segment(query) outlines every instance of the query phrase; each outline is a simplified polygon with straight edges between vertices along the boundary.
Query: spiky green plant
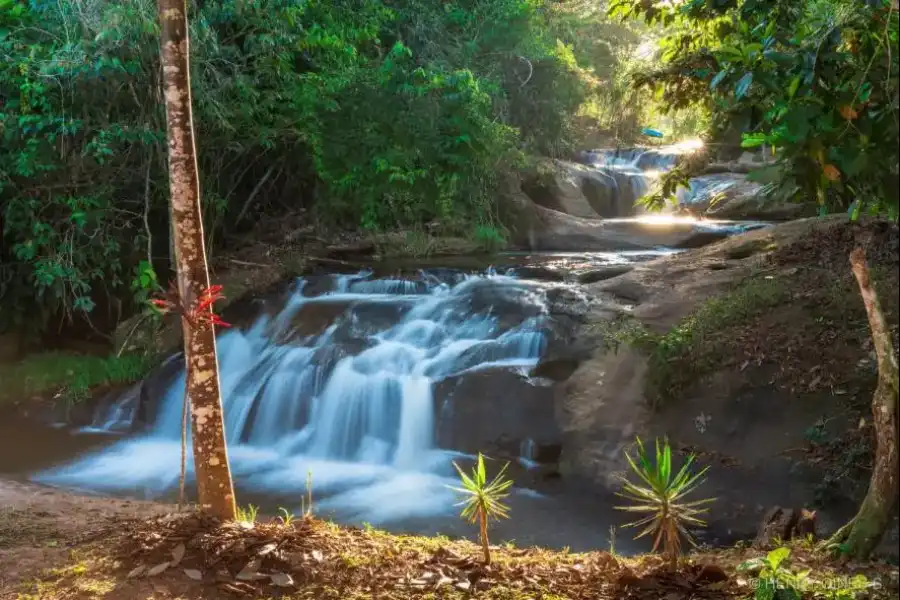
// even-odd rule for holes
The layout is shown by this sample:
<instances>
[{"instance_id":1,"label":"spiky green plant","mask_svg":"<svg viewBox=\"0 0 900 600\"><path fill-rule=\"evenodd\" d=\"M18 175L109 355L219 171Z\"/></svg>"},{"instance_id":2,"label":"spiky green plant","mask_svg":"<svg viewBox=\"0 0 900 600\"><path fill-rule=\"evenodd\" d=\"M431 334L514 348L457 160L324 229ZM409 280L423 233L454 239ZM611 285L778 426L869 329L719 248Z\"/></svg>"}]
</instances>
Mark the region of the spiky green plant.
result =
<instances>
[{"instance_id":1,"label":"spiky green plant","mask_svg":"<svg viewBox=\"0 0 900 600\"><path fill-rule=\"evenodd\" d=\"M488 519L508 518L509 507L502 502L513 482L503 476L510 463L505 464L498 474L489 483L487 478L486 469L483 455L479 452L476 464L473 468L471 474L467 474L458 464L453 463L460 477L461 487L447 486L463 495L464 499L456 505L462 507L461 517L472 523L479 522L480 536L485 564L490 566L491 560L488 533Z\"/></svg>"},{"instance_id":2,"label":"spiky green plant","mask_svg":"<svg viewBox=\"0 0 900 600\"><path fill-rule=\"evenodd\" d=\"M236 522L243 523L254 524L256 523L259 511L259 507L252 504L250 504L245 508L238 506L236 509Z\"/></svg>"},{"instance_id":3,"label":"spiky green plant","mask_svg":"<svg viewBox=\"0 0 900 600\"><path fill-rule=\"evenodd\" d=\"M313 507L312 482L312 471L308 470L305 483L306 493L306 497L301 503L301 511L304 516L308 517L312 515Z\"/></svg>"},{"instance_id":4,"label":"spiky green plant","mask_svg":"<svg viewBox=\"0 0 900 600\"><path fill-rule=\"evenodd\" d=\"M287 509L281 506L278 511L282 514L278 517L283 527L292 527L295 520L295 515Z\"/></svg>"},{"instance_id":5,"label":"spiky green plant","mask_svg":"<svg viewBox=\"0 0 900 600\"><path fill-rule=\"evenodd\" d=\"M637 456L635 461L626 451L625 456L632 470L641 480L635 484L622 475L623 489L618 495L631 501L632 505L615 507L620 510L647 514L642 518L625 526L630 527L644 527L635 539L650 535L654 537L653 553L661 548L670 565L674 567L681 552L681 540L682 536L695 546L695 541L687 529L692 526L705 526L705 522L698 517L708 509L699 507L715 499L685 501L685 497L696 489L702 482L708 467L695 474L690 472L695 456L689 456L679 471L673 472L671 447L666 439L662 444L656 439L655 463L650 461L641 439L637 438Z\"/></svg>"}]
</instances>

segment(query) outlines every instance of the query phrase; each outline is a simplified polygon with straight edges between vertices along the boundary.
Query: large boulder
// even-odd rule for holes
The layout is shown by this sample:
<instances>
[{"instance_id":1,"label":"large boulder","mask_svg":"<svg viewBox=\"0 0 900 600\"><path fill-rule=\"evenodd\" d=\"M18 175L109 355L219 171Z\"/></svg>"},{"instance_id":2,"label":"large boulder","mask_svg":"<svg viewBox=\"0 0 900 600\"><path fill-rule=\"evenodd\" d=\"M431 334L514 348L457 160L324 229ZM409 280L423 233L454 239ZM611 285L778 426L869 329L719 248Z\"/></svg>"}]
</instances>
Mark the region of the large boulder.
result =
<instances>
[{"instance_id":1,"label":"large boulder","mask_svg":"<svg viewBox=\"0 0 900 600\"><path fill-rule=\"evenodd\" d=\"M742 229L751 229L761 225L752 223L732 226L699 221L683 220L659 221L632 219L610 219L606 220L582 219L536 205L531 211L532 216L531 227L526 235L513 241L532 250L555 251L607 251L653 249L660 247L679 248L695 248L725 238L735 233L735 227Z\"/></svg>"},{"instance_id":2,"label":"large boulder","mask_svg":"<svg viewBox=\"0 0 900 600\"><path fill-rule=\"evenodd\" d=\"M527 178L523 186L524 190L533 201L540 206L580 218L608 218L630 216L635 213L634 202L647 191L647 177L641 170L632 167L608 168L575 163L561 160L543 163L538 173Z\"/></svg>"},{"instance_id":3,"label":"large boulder","mask_svg":"<svg viewBox=\"0 0 900 600\"><path fill-rule=\"evenodd\" d=\"M726 172L698 176L690 179L690 190L681 190L678 195L679 205L686 212L717 219L779 221L785 221L811 215L808 205L794 203L774 202L766 198L764 186L749 179L746 174Z\"/></svg>"},{"instance_id":4,"label":"large boulder","mask_svg":"<svg viewBox=\"0 0 900 600\"><path fill-rule=\"evenodd\" d=\"M468 453L485 452L499 452L507 458L514 458L519 452L519 448L530 442L540 446L560 444L560 433L555 417L555 387L540 385L512 369L495 368L448 378L438 383L433 391L438 419L436 426L436 438L440 446Z\"/></svg>"},{"instance_id":5,"label":"large boulder","mask_svg":"<svg viewBox=\"0 0 900 600\"><path fill-rule=\"evenodd\" d=\"M655 249L660 247L681 248L695 248L727 237L737 232L754 229L763 226L760 222L728 223L706 222L687 219L658 220L621 218L617 219L582 218L538 204L528 193L528 186L515 176L509 176L505 191L499 197L500 216L509 231L511 245L516 248L541 251L590 252Z\"/></svg>"}]
</instances>

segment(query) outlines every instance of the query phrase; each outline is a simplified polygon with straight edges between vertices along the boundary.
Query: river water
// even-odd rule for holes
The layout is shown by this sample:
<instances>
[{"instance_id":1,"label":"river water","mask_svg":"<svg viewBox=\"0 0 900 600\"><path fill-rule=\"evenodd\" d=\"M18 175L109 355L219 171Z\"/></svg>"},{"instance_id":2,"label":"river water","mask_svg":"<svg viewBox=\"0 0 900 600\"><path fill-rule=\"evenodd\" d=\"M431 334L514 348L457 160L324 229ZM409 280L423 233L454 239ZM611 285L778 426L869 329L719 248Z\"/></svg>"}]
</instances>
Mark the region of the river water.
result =
<instances>
[{"instance_id":1,"label":"river water","mask_svg":"<svg viewBox=\"0 0 900 600\"><path fill-rule=\"evenodd\" d=\"M366 523L396 531L473 536L475 530L459 520L453 462L469 465L476 451L486 452L492 472L509 460L516 484L510 498L512 520L496 524L494 540L580 550L608 547L611 528L627 522L610 495L574 485L537 462L537 448L558 448L562 438L554 423L554 383L529 375L551 346L570 343L591 300L575 280L580 273L600 266L635 263L669 254L672 250L660 248L631 252L510 254L492 259L492 267L458 259L415 269L401 263L353 273L321 274L286 283L284 292L260 301L242 326L220 333L217 340L229 457L240 504L255 503L272 515L279 506L298 512L310 479L315 513L347 524ZM99 404L90 424L76 428L62 422L53 427L11 417L0 424L0 473L81 492L169 500L177 495L184 375L175 358L147 382L113 401ZM639 549L624 532L615 540L619 552Z\"/></svg>"}]
</instances>

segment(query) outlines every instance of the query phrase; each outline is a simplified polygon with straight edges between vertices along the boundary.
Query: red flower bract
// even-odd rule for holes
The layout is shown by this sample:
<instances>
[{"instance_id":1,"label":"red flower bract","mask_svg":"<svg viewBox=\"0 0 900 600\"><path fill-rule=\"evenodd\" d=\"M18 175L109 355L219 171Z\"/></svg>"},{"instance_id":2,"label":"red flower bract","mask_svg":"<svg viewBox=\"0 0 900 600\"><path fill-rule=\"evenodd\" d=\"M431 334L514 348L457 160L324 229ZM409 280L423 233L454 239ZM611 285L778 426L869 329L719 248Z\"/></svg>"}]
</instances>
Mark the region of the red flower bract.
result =
<instances>
[{"instance_id":1,"label":"red flower bract","mask_svg":"<svg viewBox=\"0 0 900 600\"><path fill-rule=\"evenodd\" d=\"M170 311L175 310L184 316L191 325L202 323L208 323L214 326L231 327L212 311L212 307L215 302L224 298L221 292L223 288L219 285L210 286L201 292L194 306L190 310L184 306L174 285L172 285L164 298L151 299L150 303L158 309L164 311Z\"/></svg>"}]
</instances>

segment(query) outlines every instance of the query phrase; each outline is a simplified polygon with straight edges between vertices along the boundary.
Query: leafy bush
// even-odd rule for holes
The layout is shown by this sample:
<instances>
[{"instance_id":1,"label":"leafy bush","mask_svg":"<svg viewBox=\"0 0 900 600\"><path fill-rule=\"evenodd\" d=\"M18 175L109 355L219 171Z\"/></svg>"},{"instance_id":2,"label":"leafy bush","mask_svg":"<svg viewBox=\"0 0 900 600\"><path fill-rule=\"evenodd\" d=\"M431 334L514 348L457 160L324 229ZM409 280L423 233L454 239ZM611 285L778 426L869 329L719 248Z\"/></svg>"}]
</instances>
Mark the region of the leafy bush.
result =
<instances>
[{"instance_id":1,"label":"leafy bush","mask_svg":"<svg viewBox=\"0 0 900 600\"><path fill-rule=\"evenodd\" d=\"M668 441L664 441L662 447L657 439L655 461L651 462L639 437L636 441L638 453L635 461L626 451L625 456L632 470L639 477L640 483L633 483L626 478L622 478L623 488L621 496L633 502L632 505L615 507L620 510L631 512L648 513L648 515L625 526L643 528L636 538L653 535L653 553L661 548L670 565L674 567L681 552L681 536L694 543L687 527L705 525L698 516L707 510L699 507L714 500L706 499L685 502L684 497L691 493L703 482L702 478L708 467L695 474L690 472L694 457L690 455L679 471L674 471L672 465L672 452Z\"/></svg>"},{"instance_id":2,"label":"leafy bush","mask_svg":"<svg viewBox=\"0 0 900 600\"><path fill-rule=\"evenodd\" d=\"M225 0L190 3L193 97L207 238L212 251L231 235L251 227L259 213L277 214L311 206L319 224L384 230L434 224L437 232L468 236L473 231L501 231L494 197L504 170L521 163L524 151L560 155L569 150L579 108L597 88L595 76L613 73L619 58L606 52L603 39L582 40L585 30L613 40L628 28L613 25L596 10L576 10L548 0L397 0L390 2L359 0ZM143 276L153 271L165 285L168 248L168 199L164 115L159 95L158 29L155 0L100 0L88 3L0 0L0 219L0 331L15 327L44 328L49 320L87 315L98 302L114 297L139 303L156 283Z\"/></svg>"},{"instance_id":3,"label":"leafy bush","mask_svg":"<svg viewBox=\"0 0 900 600\"><path fill-rule=\"evenodd\" d=\"M794 572L790 567L791 548L781 547L769 552L765 557L748 560L738 566L738 572L750 572L756 575L757 581L754 600L800 600L809 594L813 597L831 600L853 600L872 586L864 575L857 575L847 580L833 580L817 578L810 569Z\"/></svg>"},{"instance_id":4,"label":"leafy bush","mask_svg":"<svg viewBox=\"0 0 900 600\"><path fill-rule=\"evenodd\" d=\"M882 213L898 219L898 52L898 19L890 0L747 0L743 2L710 2L694 0L679 3L615 0L611 6L616 15L644 18L647 22L672 27L662 44L664 68L637 77L637 84L656 87L666 105L674 109L700 104L711 109L715 141L727 141L729 131L743 134L743 148L768 144L775 150L776 164L752 175L767 184L774 198L817 203L821 212Z\"/></svg>"}]
</instances>

